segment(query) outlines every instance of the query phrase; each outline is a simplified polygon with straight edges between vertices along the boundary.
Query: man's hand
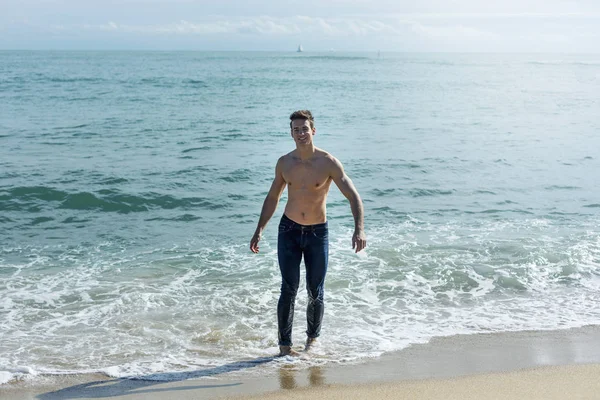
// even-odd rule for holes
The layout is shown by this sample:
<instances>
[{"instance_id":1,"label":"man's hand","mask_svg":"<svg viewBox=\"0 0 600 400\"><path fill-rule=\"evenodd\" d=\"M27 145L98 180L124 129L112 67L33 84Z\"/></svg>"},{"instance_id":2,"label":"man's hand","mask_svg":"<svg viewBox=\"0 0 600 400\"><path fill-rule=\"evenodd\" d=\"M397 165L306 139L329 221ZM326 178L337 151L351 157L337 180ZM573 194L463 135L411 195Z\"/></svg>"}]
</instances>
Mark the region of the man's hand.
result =
<instances>
[{"instance_id":1,"label":"man's hand","mask_svg":"<svg viewBox=\"0 0 600 400\"><path fill-rule=\"evenodd\" d=\"M251 240L250 245L250 249L253 253L257 253L259 252L259 248L258 244L261 239L261 235L260 231L257 230L254 234Z\"/></svg>"},{"instance_id":2,"label":"man's hand","mask_svg":"<svg viewBox=\"0 0 600 400\"><path fill-rule=\"evenodd\" d=\"M365 248L367 243L366 236L363 230L356 230L353 235L352 240L352 248L355 249L355 253L357 253Z\"/></svg>"}]
</instances>

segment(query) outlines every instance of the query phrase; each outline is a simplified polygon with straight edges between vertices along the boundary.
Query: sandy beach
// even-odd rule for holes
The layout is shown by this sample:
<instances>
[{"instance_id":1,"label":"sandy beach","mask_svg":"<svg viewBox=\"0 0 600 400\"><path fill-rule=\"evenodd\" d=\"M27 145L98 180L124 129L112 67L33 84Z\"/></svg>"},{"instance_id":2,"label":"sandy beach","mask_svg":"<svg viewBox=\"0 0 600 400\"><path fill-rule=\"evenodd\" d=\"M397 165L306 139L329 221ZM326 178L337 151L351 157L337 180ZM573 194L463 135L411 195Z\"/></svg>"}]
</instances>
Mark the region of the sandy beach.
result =
<instances>
[{"instance_id":1,"label":"sandy beach","mask_svg":"<svg viewBox=\"0 0 600 400\"><path fill-rule=\"evenodd\" d=\"M331 366L306 369L281 368L276 375L253 378L230 376L181 380L169 383L112 379L97 375L79 376L47 377L44 383L33 386L23 381L0 387L1 399L75 399L79 398L152 399L303 399L313 398L376 399L530 399L600 399L600 328L595 326L577 329L454 336L434 339L430 343L414 345L402 351L360 364Z\"/></svg>"},{"instance_id":2,"label":"sandy beach","mask_svg":"<svg viewBox=\"0 0 600 400\"><path fill-rule=\"evenodd\" d=\"M445 399L449 400L492 399L504 400L513 399L546 400L557 399L598 399L600 395L600 382L598 378L600 371L600 364L547 367L509 372L445 379L433 379L418 381L392 382L376 384L354 385L336 385L320 388L304 388L293 391L277 392L252 396L234 397L230 399L263 399L267 400L290 399L410 399Z\"/></svg>"}]
</instances>

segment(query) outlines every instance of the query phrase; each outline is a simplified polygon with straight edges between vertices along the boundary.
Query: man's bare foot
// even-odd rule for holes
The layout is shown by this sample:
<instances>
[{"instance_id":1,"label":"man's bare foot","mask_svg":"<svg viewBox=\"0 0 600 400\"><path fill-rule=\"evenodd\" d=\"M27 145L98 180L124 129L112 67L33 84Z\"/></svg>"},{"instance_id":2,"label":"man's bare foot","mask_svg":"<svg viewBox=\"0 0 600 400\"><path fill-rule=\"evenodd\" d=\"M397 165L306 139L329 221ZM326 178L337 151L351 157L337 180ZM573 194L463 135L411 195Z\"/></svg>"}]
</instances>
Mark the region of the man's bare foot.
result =
<instances>
[{"instance_id":1,"label":"man's bare foot","mask_svg":"<svg viewBox=\"0 0 600 400\"><path fill-rule=\"evenodd\" d=\"M293 350L291 346L279 346L280 352L279 356L289 356L287 355L294 357L299 356L299 353L294 350Z\"/></svg>"},{"instance_id":2,"label":"man's bare foot","mask_svg":"<svg viewBox=\"0 0 600 400\"><path fill-rule=\"evenodd\" d=\"M309 338L311 337L307 338L305 348L305 352L308 352L311 348L317 344L317 338Z\"/></svg>"}]
</instances>

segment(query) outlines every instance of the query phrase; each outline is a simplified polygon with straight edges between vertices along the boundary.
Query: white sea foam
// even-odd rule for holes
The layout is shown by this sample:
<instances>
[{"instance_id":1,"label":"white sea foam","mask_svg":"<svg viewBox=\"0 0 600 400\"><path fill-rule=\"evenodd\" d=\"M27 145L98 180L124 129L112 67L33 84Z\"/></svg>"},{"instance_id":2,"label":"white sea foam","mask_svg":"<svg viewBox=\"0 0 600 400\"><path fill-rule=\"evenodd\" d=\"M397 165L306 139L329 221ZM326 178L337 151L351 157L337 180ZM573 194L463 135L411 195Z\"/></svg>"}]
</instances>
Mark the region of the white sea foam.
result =
<instances>
[{"instance_id":1,"label":"white sea foam","mask_svg":"<svg viewBox=\"0 0 600 400\"><path fill-rule=\"evenodd\" d=\"M143 254L81 253L69 267L54 267L51 257L37 257L35 264L47 262L49 269L30 274L25 266L22 272L8 277L0 304L6 323L2 325L2 382L30 376L78 371L100 372L112 377L148 377L155 380L176 380L186 376L212 378L225 373L254 373L291 360L254 363L242 361L267 358L277 353L275 313L280 283L273 238L265 238L260 256L250 254L243 244L194 250L192 246L149 250ZM293 361L297 369L329 362L353 362L427 341L435 336L530 329L557 329L600 323L600 311L591 305L600 303L600 237L594 230L573 232L563 227L564 237L558 234L556 225L525 221L474 226L454 222L439 226L412 220L400 226L392 225L369 230L369 248L359 256L350 247L351 231L332 227L329 271L326 286L326 308L320 350L310 358ZM304 341L306 297L303 277L297 300L294 336L296 343ZM17 365L38 366L19 371Z\"/></svg>"},{"instance_id":2,"label":"white sea foam","mask_svg":"<svg viewBox=\"0 0 600 400\"><path fill-rule=\"evenodd\" d=\"M38 371L30 367L24 366L18 366L11 368L7 368L3 370L0 365L0 384L9 383L7 382L22 380L34 377L39 375Z\"/></svg>"},{"instance_id":3,"label":"white sea foam","mask_svg":"<svg viewBox=\"0 0 600 400\"><path fill-rule=\"evenodd\" d=\"M0 385L3 384L7 383L13 380L14 375L11 373L7 371L0 371Z\"/></svg>"}]
</instances>

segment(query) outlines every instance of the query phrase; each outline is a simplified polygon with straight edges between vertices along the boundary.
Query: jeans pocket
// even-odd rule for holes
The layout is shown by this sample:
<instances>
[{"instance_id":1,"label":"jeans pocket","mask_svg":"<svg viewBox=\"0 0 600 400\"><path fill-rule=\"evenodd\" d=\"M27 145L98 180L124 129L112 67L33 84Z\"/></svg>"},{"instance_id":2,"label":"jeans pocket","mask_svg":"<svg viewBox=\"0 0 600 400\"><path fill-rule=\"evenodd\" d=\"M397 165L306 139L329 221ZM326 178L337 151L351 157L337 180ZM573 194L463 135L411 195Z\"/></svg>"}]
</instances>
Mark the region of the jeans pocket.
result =
<instances>
[{"instance_id":1,"label":"jeans pocket","mask_svg":"<svg viewBox=\"0 0 600 400\"><path fill-rule=\"evenodd\" d=\"M328 229L326 228L317 228L312 231L313 236L321 240L326 239L328 236Z\"/></svg>"},{"instance_id":2,"label":"jeans pocket","mask_svg":"<svg viewBox=\"0 0 600 400\"><path fill-rule=\"evenodd\" d=\"M294 226L286 224L282 222L281 224L280 222L278 229L278 233L286 233L292 230Z\"/></svg>"}]
</instances>

